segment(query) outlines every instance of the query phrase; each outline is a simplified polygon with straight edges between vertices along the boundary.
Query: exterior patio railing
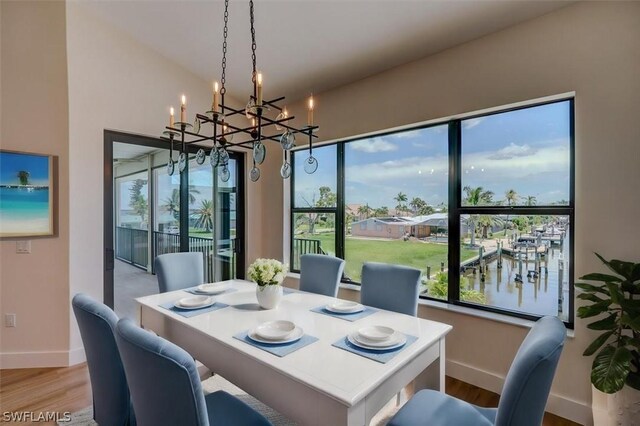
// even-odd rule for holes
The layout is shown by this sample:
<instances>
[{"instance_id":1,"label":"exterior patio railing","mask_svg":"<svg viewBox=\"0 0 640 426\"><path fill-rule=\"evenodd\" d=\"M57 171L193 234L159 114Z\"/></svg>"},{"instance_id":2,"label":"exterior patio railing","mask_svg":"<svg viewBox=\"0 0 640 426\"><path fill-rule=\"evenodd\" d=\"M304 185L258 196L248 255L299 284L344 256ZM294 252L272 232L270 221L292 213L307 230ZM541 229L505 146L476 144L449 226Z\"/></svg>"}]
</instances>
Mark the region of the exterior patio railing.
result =
<instances>
[{"instance_id":1,"label":"exterior patio railing","mask_svg":"<svg viewBox=\"0 0 640 426\"><path fill-rule=\"evenodd\" d=\"M202 252L204 257L205 271L205 282L213 282L215 279L214 268L216 255L220 258L223 267L228 267L231 275L235 268L236 263L235 250L235 239L231 239L219 242L217 253L214 249L214 240L211 238L189 236L189 252ZM157 255L180 252L180 236L176 233L167 233L154 231L152 236L153 252L154 259Z\"/></svg>"},{"instance_id":2,"label":"exterior patio railing","mask_svg":"<svg viewBox=\"0 0 640 426\"><path fill-rule=\"evenodd\" d=\"M139 267L146 268L148 263L148 231L140 229L121 227L116 227L116 233L115 237L116 241L116 246L115 255L118 259Z\"/></svg>"},{"instance_id":3,"label":"exterior patio railing","mask_svg":"<svg viewBox=\"0 0 640 426\"><path fill-rule=\"evenodd\" d=\"M211 282L215 280L214 268L216 255L219 259L222 267L229 269L222 276L234 277L236 263L235 246L235 239L219 241L217 253L214 249L214 242L212 238L189 236L189 248L191 252L202 252L204 257L205 272L205 282ZM134 228L116 227L116 258L146 270L149 261L148 231ZM152 231L152 259L161 254L180 252L180 234ZM151 262L152 270L155 274L153 268L153 262Z\"/></svg>"},{"instance_id":4,"label":"exterior patio railing","mask_svg":"<svg viewBox=\"0 0 640 426\"><path fill-rule=\"evenodd\" d=\"M300 266L300 256L306 254L326 254L322 248L319 240L308 239L298 238L293 238L293 249L292 253L293 257L292 262L292 269L299 270Z\"/></svg>"}]
</instances>

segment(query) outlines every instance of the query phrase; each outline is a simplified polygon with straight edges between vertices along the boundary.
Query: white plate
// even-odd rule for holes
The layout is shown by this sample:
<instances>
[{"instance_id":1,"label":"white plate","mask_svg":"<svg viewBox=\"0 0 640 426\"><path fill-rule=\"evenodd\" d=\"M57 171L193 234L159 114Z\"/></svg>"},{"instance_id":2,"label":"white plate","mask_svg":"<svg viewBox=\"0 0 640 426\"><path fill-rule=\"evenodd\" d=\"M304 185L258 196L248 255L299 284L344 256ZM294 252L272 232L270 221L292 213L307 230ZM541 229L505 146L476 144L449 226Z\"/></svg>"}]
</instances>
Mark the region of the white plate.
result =
<instances>
[{"instance_id":1,"label":"white plate","mask_svg":"<svg viewBox=\"0 0 640 426\"><path fill-rule=\"evenodd\" d=\"M278 341L268 340L262 338L256 334L256 330L253 329L247 334L250 339L260 343L270 344L274 345L278 345L290 343L294 342L302 338L304 334L303 328L297 326L291 333L287 339Z\"/></svg>"},{"instance_id":2,"label":"white plate","mask_svg":"<svg viewBox=\"0 0 640 426\"><path fill-rule=\"evenodd\" d=\"M372 350L382 351L395 349L401 347L406 344L406 336L400 332L396 332L392 338L388 341L383 343L379 342L368 341L359 336L357 332L355 332L348 335L349 342L357 346L365 349Z\"/></svg>"},{"instance_id":3,"label":"white plate","mask_svg":"<svg viewBox=\"0 0 640 426\"><path fill-rule=\"evenodd\" d=\"M293 322L284 320L279 320L275 321L269 321L259 325L255 329L256 336L265 340L280 342L286 340L288 337L295 330L296 326Z\"/></svg>"},{"instance_id":4,"label":"white plate","mask_svg":"<svg viewBox=\"0 0 640 426\"><path fill-rule=\"evenodd\" d=\"M228 283L208 283L206 284L202 284L197 287L196 292L204 294L208 294L212 295L219 294L227 290L229 286Z\"/></svg>"},{"instance_id":5,"label":"white plate","mask_svg":"<svg viewBox=\"0 0 640 426\"><path fill-rule=\"evenodd\" d=\"M373 325L371 326L367 326L360 329L357 332L359 336L371 341L381 342L389 340L395 332L393 328L385 326L379 325Z\"/></svg>"},{"instance_id":6,"label":"white plate","mask_svg":"<svg viewBox=\"0 0 640 426\"><path fill-rule=\"evenodd\" d=\"M197 309L210 306L215 304L215 300L211 297L203 296L195 296L191 297L183 298L175 302L174 306L180 309Z\"/></svg>"},{"instance_id":7,"label":"white plate","mask_svg":"<svg viewBox=\"0 0 640 426\"><path fill-rule=\"evenodd\" d=\"M360 312L364 310L364 306L360 304L355 302L345 301L338 301L327 305L325 309L331 312L341 314L348 314Z\"/></svg>"}]
</instances>

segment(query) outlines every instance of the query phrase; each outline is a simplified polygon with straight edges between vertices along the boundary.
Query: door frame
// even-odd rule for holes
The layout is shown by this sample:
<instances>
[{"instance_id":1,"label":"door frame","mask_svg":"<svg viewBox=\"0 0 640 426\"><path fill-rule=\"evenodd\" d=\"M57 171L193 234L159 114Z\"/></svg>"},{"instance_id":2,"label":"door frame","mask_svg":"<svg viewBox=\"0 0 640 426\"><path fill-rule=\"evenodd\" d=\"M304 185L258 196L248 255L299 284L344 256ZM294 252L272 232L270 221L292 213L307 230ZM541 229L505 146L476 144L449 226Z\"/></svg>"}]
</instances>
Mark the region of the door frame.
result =
<instances>
[{"instance_id":1,"label":"door frame","mask_svg":"<svg viewBox=\"0 0 640 426\"><path fill-rule=\"evenodd\" d=\"M114 308L114 274L115 262L114 219L114 184L113 161L113 143L116 142L151 147L159 149L168 149L167 142L159 138L114 130L105 129L103 137L104 144L103 220L103 301L108 307ZM237 185L236 208L243 213L236 216L236 275L241 278L244 276L245 255L245 219L246 211L245 207L244 152L235 152L229 151L230 157L236 159L238 165L237 172ZM200 147L195 145L186 145L188 154L195 154ZM181 193L183 188L181 184ZM188 192L188 184L186 188Z\"/></svg>"}]
</instances>

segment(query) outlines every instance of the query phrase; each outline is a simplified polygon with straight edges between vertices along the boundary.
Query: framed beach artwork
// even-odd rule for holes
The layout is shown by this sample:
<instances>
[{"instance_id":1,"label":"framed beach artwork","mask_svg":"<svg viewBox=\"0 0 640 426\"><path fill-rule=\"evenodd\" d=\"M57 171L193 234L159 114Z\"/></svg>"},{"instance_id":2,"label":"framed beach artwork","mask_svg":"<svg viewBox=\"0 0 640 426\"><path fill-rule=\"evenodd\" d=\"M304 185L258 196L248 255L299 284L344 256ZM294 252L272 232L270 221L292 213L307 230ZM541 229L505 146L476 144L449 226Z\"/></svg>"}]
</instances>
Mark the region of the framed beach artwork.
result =
<instances>
[{"instance_id":1,"label":"framed beach artwork","mask_svg":"<svg viewBox=\"0 0 640 426\"><path fill-rule=\"evenodd\" d=\"M54 162L54 156L0 150L0 238L48 236L54 235L54 186L55 182L53 174Z\"/></svg>"}]
</instances>

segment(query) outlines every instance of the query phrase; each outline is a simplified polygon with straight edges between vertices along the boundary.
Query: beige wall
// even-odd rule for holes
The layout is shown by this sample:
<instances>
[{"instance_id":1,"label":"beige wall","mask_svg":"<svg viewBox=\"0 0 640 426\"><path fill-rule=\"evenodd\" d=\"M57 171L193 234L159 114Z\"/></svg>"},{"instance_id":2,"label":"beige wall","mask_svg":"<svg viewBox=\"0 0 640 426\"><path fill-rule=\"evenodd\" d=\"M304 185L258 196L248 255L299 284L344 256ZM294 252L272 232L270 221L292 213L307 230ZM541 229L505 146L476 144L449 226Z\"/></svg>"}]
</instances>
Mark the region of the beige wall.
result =
<instances>
[{"instance_id":1,"label":"beige wall","mask_svg":"<svg viewBox=\"0 0 640 426\"><path fill-rule=\"evenodd\" d=\"M0 71L2 88L2 148L57 154L60 162L59 235L55 238L34 240L32 255L15 256L15 241L1 242L1 313L17 313L19 327L12 329L2 328L0 352L3 367L31 367L74 364L83 360L82 344L70 306L70 297L81 291L101 299L103 292L103 130L112 129L158 137L166 124L169 105L177 107L181 93L187 94L189 118L197 111L206 111L211 101L210 84L180 66L87 13L80 2L3 2L0 10L2 50ZM256 184L247 181L247 261L251 261L263 253L261 211L252 206L261 202L266 179ZM228 96L230 103L239 106L243 104Z\"/></svg>"},{"instance_id":2,"label":"beige wall","mask_svg":"<svg viewBox=\"0 0 640 426\"><path fill-rule=\"evenodd\" d=\"M575 276L603 269L592 253L597 251L605 256L638 261L640 194L636 187L640 179L640 128L637 123L640 111L640 3L609 2L605 3L586 2L566 7L553 13L446 51L431 57L393 69L347 86L317 95L316 121L321 127L321 136L325 141L566 92L575 91L576 171ZM420 314L455 326L447 342L448 373L489 388L499 389L515 352L527 329L437 309L421 308ZM569 339L561 359L548 406L550 410L583 423L590 422L589 411L591 392L589 377L591 360L580 355L595 335L586 329L584 321L576 320L575 338ZM266 218L272 218L268 227L275 233L283 228L278 218L282 217L281 195L273 194L273 201L265 205ZM282 242L274 238L268 241L270 253L281 252ZM292 111L302 110L303 105L291 106Z\"/></svg>"},{"instance_id":3,"label":"beige wall","mask_svg":"<svg viewBox=\"0 0 640 426\"><path fill-rule=\"evenodd\" d=\"M32 253L17 255L15 239L0 242L0 314L15 313L17 317L17 327L0 329L0 363L2 368L10 368L26 362L41 366L62 365L68 363L69 333L68 327L69 305L69 232L68 181L69 177L68 150L67 70L65 36L65 5L58 2L19 2L1 1L0 5L1 61L1 99L2 123L0 127L0 147L4 149L58 155L58 218L57 236L31 239Z\"/></svg>"}]
</instances>

